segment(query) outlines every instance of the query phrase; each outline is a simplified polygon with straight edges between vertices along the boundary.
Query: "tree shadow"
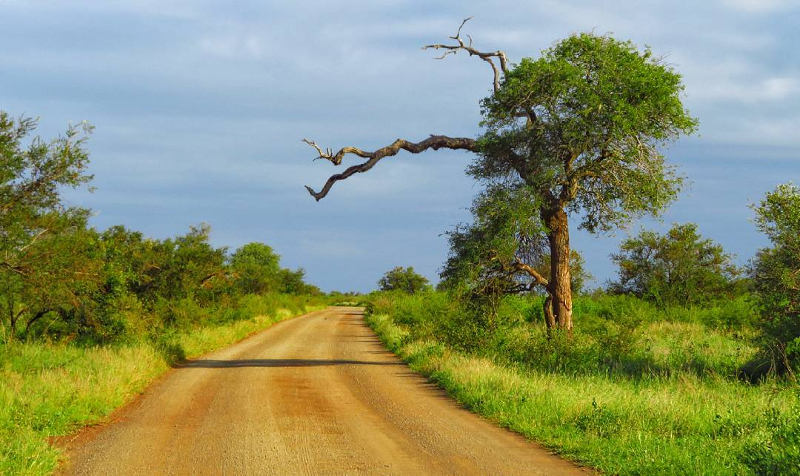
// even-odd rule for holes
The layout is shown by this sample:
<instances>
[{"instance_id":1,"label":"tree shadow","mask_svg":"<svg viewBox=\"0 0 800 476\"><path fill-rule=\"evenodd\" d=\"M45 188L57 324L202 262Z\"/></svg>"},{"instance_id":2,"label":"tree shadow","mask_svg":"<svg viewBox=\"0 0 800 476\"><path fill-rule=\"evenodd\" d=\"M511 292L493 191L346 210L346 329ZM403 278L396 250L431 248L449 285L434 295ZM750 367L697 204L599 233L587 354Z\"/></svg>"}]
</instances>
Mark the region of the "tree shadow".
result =
<instances>
[{"instance_id":1,"label":"tree shadow","mask_svg":"<svg viewBox=\"0 0 800 476\"><path fill-rule=\"evenodd\" d=\"M396 362L384 362L336 359L331 360L319 359L252 359L230 360L221 360L201 359L180 362L173 365L174 368L230 368L253 367L308 367L327 366L350 365L367 365L390 366L402 365L402 363Z\"/></svg>"}]
</instances>

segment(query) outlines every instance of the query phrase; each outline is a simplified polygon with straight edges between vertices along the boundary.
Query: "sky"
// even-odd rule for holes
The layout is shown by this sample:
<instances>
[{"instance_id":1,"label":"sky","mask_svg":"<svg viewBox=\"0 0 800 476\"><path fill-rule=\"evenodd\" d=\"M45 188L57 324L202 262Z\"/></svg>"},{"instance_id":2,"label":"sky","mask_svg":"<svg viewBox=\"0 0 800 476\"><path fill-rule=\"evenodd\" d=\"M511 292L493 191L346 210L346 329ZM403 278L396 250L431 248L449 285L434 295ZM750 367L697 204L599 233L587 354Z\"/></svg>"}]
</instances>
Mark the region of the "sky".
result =
<instances>
[{"instance_id":1,"label":"sky","mask_svg":"<svg viewBox=\"0 0 800 476\"><path fill-rule=\"evenodd\" d=\"M642 219L613 234L597 236L573 229L571 246L582 252L598 287L617 275L609 256L623 239L645 228L664 231L673 223L696 222L702 235L721 243L742 265L768 242L754 228L750 206L778 184L800 178L800 0L610 1L399 1L310 2L117 0L79 1L0 0L0 110L40 118L38 134L49 139L63 132L68 124L87 120L96 127L88 143L95 191L66 191L69 203L94 209L92 224L100 229L120 223L158 239L175 236L204 221L212 226L212 243L232 249L252 241L266 242L281 255L283 266L305 268L308 280L325 290L368 291L393 266L412 266L434 282L447 253L446 231L469 218L468 208L479 187L463 172L471 157L464 151L440 151L386 158L371 171L338 183L324 200L315 203L302 186L320 187L338 168L319 160L302 138L336 149L349 144L373 151L401 137L414 141L436 134L475 137L481 133L479 101L490 93L492 74L487 64L462 54L439 61L421 45L448 40L464 17L474 17L465 27L479 50L504 50L512 62L535 56L569 34L591 31L646 45L684 77L684 103L701 124L697 134L673 143L664 154L689 180L679 199L658 219Z\"/></svg>"}]
</instances>

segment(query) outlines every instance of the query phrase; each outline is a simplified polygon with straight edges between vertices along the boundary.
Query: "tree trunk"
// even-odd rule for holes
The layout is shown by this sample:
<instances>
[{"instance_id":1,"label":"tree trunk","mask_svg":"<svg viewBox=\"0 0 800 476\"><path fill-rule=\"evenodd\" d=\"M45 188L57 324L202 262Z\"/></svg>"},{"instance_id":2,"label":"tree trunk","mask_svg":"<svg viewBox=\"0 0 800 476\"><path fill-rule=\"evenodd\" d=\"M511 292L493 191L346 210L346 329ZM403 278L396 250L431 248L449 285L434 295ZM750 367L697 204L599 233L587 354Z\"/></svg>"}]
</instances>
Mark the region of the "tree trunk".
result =
<instances>
[{"instance_id":1,"label":"tree trunk","mask_svg":"<svg viewBox=\"0 0 800 476\"><path fill-rule=\"evenodd\" d=\"M13 342L15 340L16 332L16 328L17 322L22 312L16 313L14 310L14 305L11 300L8 304L8 309L10 321L8 340L9 342Z\"/></svg>"},{"instance_id":2,"label":"tree trunk","mask_svg":"<svg viewBox=\"0 0 800 476\"><path fill-rule=\"evenodd\" d=\"M552 334L552 330L556 327L555 317L553 313L552 303L553 299L548 288L547 295L543 303L543 312L547 328L548 336L549 338Z\"/></svg>"},{"instance_id":3,"label":"tree trunk","mask_svg":"<svg viewBox=\"0 0 800 476\"><path fill-rule=\"evenodd\" d=\"M548 229L548 238L550 249L550 261L551 267L548 291L552 299L551 307L555 326L559 329L565 331L571 337L573 328L572 313L572 300L571 279L569 263L570 253L568 220L566 212L561 208L543 210L542 217L544 222Z\"/></svg>"}]
</instances>

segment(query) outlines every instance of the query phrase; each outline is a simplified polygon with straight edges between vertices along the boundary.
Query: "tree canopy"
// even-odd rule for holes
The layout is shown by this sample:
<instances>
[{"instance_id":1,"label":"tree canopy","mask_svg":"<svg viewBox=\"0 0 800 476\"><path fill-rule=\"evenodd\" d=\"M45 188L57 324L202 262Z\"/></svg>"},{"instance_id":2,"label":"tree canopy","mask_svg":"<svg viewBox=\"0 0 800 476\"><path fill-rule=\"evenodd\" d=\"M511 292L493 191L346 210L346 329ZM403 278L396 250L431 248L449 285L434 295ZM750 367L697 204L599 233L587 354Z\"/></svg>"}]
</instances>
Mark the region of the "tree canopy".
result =
<instances>
[{"instance_id":1,"label":"tree canopy","mask_svg":"<svg viewBox=\"0 0 800 476\"><path fill-rule=\"evenodd\" d=\"M625 223L634 215L660 212L677 194L682 180L665 161L658 147L682 134L694 132L697 122L686 111L679 97L683 89L680 75L654 56L650 50L639 51L631 42L617 40L608 36L583 33L564 39L535 59L526 58L507 72L498 90L482 101L485 132L479 141L479 155L468 170L480 180L526 183L535 193L543 209L565 207L572 212L582 212L580 225L590 231L606 231Z\"/></svg>"},{"instance_id":2,"label":"tree canopy","mask_svg":"<svg viewBox=\"0 0 800 476\"><path fill-rule=\"evenodd\" d=\"M95 260L80 260L89 244L84 232L88 211L64 206L60 194L63 187L77 187L92 179L85 171L89 158L83 144L91 130L91 126L69 127L64 135L47 142L37 136L29 137L36 129L36 120L24 117L15 120L5 112L0 111L0 282L5 291L0 296L4 314L8 316L11 338L17 331L17 321L24 321L26 329L49 312L67 313L79 308L97 285L97 269L100 263Z\"/></svg>"}]
</instances>

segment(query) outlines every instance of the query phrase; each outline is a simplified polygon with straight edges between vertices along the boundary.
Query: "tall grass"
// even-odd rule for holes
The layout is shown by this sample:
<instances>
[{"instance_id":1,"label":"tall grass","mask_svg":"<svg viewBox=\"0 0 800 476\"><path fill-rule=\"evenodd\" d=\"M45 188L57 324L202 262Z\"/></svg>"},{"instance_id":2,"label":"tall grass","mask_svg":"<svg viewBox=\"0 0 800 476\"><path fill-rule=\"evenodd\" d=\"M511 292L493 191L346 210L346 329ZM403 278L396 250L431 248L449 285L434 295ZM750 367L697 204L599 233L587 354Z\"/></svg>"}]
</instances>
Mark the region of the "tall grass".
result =
<instances>
[{"instance_id":1,"label":"tall grass","mask_svg":"<svg viewBox=\"0 0 800 476\"><path fill-rule=\"evenodd\" d=\"M216 316L216 323L210 323L111 346L80 346L60 343L14 343L0 346L0 474L48 474L55 469L61 456L59 450L48 443L48 438L68 434L81 426L99 422L144 389L155 378L165 372L174 361L187 357L194 357L237 341L276 322L323 306L301 298L266 296L251 296L244 300L241 307L226 316Z\"/></svg>"},{"instance_id":2,"label":"tall grass","mask_svg":"<svg viewBox=\"0 0 800 476\"><path fill-rule=\"evenodd\" d=\"M453 330L467 318L443 295L414 296L376 295L372 298L368 320L387 346L474 411L542 443L565 456L611 474L800 474L800 395L796 386L779 380L766 380L754 385L740 379L739 369L755 355L749 305L744 298L706 309L670 309L663 312L633 298L619 297L580 298L575 302L577 332L571 343L559 338L547 339L541 327L539 299L512 298L503 303L498 327L473 340L472 330L459 334Z\"/></svg>"}]
</instances>

